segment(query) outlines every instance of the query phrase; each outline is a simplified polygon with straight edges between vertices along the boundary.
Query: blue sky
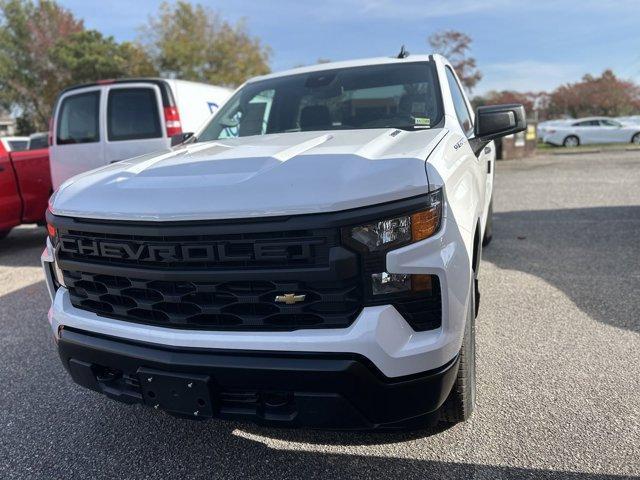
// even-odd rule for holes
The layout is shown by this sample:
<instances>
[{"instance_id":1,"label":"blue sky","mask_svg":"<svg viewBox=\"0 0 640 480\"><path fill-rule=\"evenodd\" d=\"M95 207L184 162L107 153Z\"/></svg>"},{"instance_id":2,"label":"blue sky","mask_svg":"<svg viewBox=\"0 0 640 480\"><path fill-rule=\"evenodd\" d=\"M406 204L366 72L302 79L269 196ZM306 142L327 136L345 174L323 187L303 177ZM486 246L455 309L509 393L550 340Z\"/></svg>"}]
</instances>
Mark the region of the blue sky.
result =
<instances>
[{"instance_id":1,"label":"blue sky","mask_svg":"<svg viewBox=\"0 0 640 480\"><path fill-rule=\"evenodd\" d=\"M473 38L473 53L484 76L474 93L482 93L492 89L549 90L565 82L578 80L584 73L600 74L605 68L612 68L619 76L640 82L640 0L558 0L554 1L480 0L333 0L311 1L280 0L262 1L236 0L200 0L232 22L244 18L251 33L258 36L273 49L271 64L273 70L287 69L297 65L314 63L319 57L334 60L393 55L403 43L411 53L425 53L430 51L425 39L432 33L444 29L457 29ZM59 0L85 21L87 27L97 29L120 40L135 40L138 35L138 27L157 11L159 0L110 0L101 2L82 0Z\"/></svg>"}]
</instances>

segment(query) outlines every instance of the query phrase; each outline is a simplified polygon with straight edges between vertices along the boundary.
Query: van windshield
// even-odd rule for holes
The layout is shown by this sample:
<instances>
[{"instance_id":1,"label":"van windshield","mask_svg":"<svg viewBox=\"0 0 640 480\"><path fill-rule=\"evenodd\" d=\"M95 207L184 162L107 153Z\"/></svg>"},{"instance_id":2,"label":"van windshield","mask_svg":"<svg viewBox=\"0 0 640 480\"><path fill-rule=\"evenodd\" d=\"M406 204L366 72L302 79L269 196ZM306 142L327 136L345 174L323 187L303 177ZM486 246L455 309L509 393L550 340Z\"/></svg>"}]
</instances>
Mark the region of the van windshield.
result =
<instances>
[{"instance_id":1,"label":"van windshield","mask_svg":"<svg viewBox=\"0 0 640 480\"><path fill-rule=\"evenodd\" d=\"M346 129L397 128L406 130L427 129L439 123L442 117L442 109L435 68L432 62L416 62L403 64L398 63L327 70L273 78L248 83L231 98L200 133L197 140L201 142L229 138L276 133Z\"/></svg>"}]
</instances>

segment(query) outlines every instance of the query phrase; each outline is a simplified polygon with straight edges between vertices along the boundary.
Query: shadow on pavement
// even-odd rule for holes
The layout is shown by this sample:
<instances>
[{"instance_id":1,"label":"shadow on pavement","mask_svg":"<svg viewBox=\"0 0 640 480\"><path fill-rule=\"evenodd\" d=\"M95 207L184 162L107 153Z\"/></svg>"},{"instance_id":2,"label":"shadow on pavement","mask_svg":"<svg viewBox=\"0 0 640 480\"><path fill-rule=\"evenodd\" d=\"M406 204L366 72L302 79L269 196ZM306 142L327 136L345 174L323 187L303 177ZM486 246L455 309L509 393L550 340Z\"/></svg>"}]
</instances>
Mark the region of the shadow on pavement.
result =
<instances>
[{"instance_id":1,"label":"shadow on pavement","mask_svg":"<svg viewBox=\"0 0 640 480\"><path fill-rule=\"evenodd\" d=\"M330 432L299 430L281 430L225 421L196 422L178 419L140 406L124 406L73 384L57 358L46 318L48 304L43 281L0 297L0 330L3 360L0 364L0 382L3 386L0 398L0 422L3 432L0 438L0 478L110 478L279 478L304 479L329 478L514 479L550 479L619 480L639 477L584 473L505 466L406 458L402 455L429 455L430 436L441 432L430 430L395 433ZM453 444L449 448L463 448L462 458L474 458L473 447Z\"/></svg>"},{"instance_id":2,"label":"shadow on pavement","mask_svg":"<svg viewBox=\"0 0 640 480\"><path fill-rule=\"evenodd\" d=\"M505 212L495 213L493 243L483 250L483 259L501 268L521 271L537 276L565 293L579 308L598 321L640 333L640 295L640 206L600 207L595 208Z\"/></svg>"}]
</instances>

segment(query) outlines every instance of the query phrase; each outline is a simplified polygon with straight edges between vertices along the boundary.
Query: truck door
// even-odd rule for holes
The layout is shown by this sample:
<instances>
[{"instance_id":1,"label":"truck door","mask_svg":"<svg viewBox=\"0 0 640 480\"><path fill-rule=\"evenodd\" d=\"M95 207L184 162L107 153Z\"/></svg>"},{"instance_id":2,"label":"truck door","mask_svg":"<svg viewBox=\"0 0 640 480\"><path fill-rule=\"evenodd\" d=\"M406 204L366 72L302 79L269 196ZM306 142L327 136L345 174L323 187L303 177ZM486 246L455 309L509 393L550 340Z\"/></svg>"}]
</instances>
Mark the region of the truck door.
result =
<instances>
[{"instance_id":1,"label":"truck door","mask_svg":"<svg viewBox=\"0 0 640 480\"><path fill-rule=\"evenodd\" d=\"M13 168L11 162L10 153L8 153L0 141L0 238L8 230L20 223L22 204L19 193Z\"/></svg>"},{"instance_id":2,"label":"truck door","mask_svg":"<svg viewBox=\"0 0 640 480\"><path fill-rule=\"evenodd\" d=\"M101 93L102 87L96 86L79 89L74 89L62 95L56 107L52 129L53 144L50 149L51 173L53 187L57 188L67 179L80 173L102 166L104 162L100 115Z\"/></svg>"},{"instance_id":3,"label":"truck door","mask_svg":"<svg viewBox=\"0 0 640 480\"><path fill-rule=\"evenodd\" d=\"M112 84L106 88L105 155L105 163L110 163L155 151L166 149L168 145L168 141L162 127L163 110L161 93L158 86L146 83Z\"/></svg>"}]
</instances>

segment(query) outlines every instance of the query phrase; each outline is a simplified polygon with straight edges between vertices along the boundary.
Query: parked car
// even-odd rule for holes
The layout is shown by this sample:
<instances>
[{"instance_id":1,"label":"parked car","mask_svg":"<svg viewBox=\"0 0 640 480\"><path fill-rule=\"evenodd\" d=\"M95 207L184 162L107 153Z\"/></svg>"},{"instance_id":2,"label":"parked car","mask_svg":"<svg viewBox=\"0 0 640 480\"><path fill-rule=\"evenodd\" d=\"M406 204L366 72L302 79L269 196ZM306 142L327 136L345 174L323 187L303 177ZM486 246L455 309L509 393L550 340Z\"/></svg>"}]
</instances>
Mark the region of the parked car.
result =
<instances>
[{"instance_id":1,"label":"parked car","mask_svg":"<svg viewBox=\"0 0 640 480\"><path fill-rule=\"evenodd\" d=\"M37 132L29 136L29 142L28 140L27 150L37 150L45 148L48 148L48 142L49 132Z\"/></svg>"},{"instance_id":2,"label":"parked car","mask_svg":"<svg viewBox=\"0 0 640 480\"><path fill-rule=\"evenodd\" d=\"M28 147L29 137L19 136L10 136L6 137L1 137L0 142L4 148L4 150L8 152L13 151L19 151L24 150Z\"/></svg>"},{"instance_id":3,"label":"parked car","mask_svg":"<svg viewBox=\"0 0 640 480\"><path fill-rule=\"evenodd\" d=\"M543 122L539 122L536 127L536 134L538 139L542 140L549 131L553 131L557 126L563 126L575 121L574 119L560 119L556 120L548 120Z\"/></svg>"},{"instance_id":4,"label":"parked car","mask_svg":"<svg viewBox=\"0 0 640 480\"><path fill-rule=\"evenodd\" d=\"M52 192L49 168L48 148L34 150L8 151L4 146L4 142L0 142L0 239L6 237L12 228L22 223L44 223L48 199Z\"/></svg>"},{"instance_id":5,"label":"parked car","mask_svg":"<svg viewBox=\"0 0 640 480\"><path fill-rule=\"evenodd\" d=\"M341 428L397 428L438 421L457 423L470 417L475 401L475 318L479 304L478 277L482 247L492 239L493 139L526 129L522 105L481 106L475 115L451 64L442 56L407 56L404 52L397 58L381 58L324 64L254 78L241 87L204 128L180 146L105 167L65 182L52 197L47 217L49 234L42 261L52 302L48 317L62 362L75 382L126 403L139 403L191 418L220 417L250 419L269 424Z\"/></svg>"},{"instance_id":6,"label":"parked car","mask_svg":"<svg viewBox=\"0 0 640 480\"><path fill-rule=\"evenodd\" d=\"M604 117L589 117L561 123L549 126L544 129L542 138L543 142L555 145L562 145L566 147L575 147L579 145L613 143L632 143L640 146L640 125L626 124L610 118Z\"/></svg>"},{"instance_id":7,"label":"parked car","mask_svg":"<svg viewBox=\"0 0 640 480\"><path fill-rule=\"evenodd\" d=\"M55 188L72 176L116 161L167 148L171 143L171 137L183 132L193 132L203 124L225 101L232 94L229 89L199 83L169 79L121 79L71 87L62 92L56 102L51 129L52 134L50 151L52 180Z\"/></svg>"}]
</instances>

